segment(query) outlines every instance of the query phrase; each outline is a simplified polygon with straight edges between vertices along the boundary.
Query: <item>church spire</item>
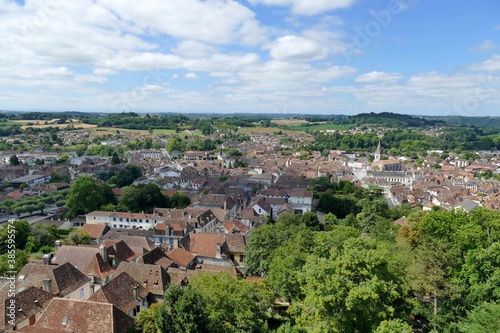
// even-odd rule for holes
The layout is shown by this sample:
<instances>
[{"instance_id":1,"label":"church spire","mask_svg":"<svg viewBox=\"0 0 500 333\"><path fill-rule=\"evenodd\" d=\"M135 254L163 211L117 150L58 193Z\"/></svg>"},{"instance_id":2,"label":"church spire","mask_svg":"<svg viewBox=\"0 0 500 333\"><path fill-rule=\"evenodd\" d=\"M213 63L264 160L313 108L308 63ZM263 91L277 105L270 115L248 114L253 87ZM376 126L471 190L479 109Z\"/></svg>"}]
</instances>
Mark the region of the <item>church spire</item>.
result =
<instances>
[{"instance_id":1,"label":"church spire","mask_svg":"<svg viewBox=\"0 0 500 333\"><path fill-rule=\"evenodd\" d=\"M380 139L376 150L374 154L374 161L380 161L382 153L382 149Z\"/></svg>"}]
</instances>

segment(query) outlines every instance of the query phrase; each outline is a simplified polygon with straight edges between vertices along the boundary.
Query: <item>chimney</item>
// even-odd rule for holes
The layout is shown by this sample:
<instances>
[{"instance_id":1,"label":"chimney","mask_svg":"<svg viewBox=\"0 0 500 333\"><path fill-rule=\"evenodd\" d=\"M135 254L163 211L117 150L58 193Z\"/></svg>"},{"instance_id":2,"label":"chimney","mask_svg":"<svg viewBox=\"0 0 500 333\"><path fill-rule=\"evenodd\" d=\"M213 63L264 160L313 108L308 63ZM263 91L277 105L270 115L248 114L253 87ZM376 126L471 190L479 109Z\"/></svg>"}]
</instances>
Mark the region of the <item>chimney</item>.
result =
<instances>
[{"instance_id":1,"label":"chimney","mask_svg":"<svg viewBox=\"0 0 500 333\"><path fill-rule=\"evenodd\" d=\"M117 248L117 244L115 244L117 243L113 244L113 248L115 256L116 257L118 251Z\"/></svg>"},{"instance_id":2,"label":"chimney","mask_svg":"<svg viewBox=\"0 0 500 333\"><path fill-rule=\"evenodd\" d=\"M88 274L88 276L90 280L90 284L94 284L95 283L95 279L94 274Z\"/></svg>"},{"instance_id":3,"label":"chimney","mask_svg":"<svg viewBox=\"0 0 500 333\"><path fill-rule=\"evenodd\" d=\"M138 286L136 282L133 287L133 293L134 299L139 300L138 293Z\"/></svg>"},{"instance_id":4,"label":"chimney","mask_svg":"<svg viewBox=\"0 0 500 333\"><path fill-rule=\"evenodd\" d=\"M61 246L61 240L56 240L55 243L55 251L57 251Z\"/></svg>"},{"instance_id":5,"label":"chimney","mask_svg":"<svg viewBox=\"0 0 500 333\"><path fill-rule=\"evenodd\" d=\"M173 240L173 247L174 249L179 247L179 240L176 236Z\"/></svg>"},{"instance_id":6,"label":"chimney","mask_svg":"<svg viewBox=\"0 0 500 333\"><path fill-rule=\"evenodd\" d=\"M103 260L106 261L108 260L107 251L106 247L104 245L100 245L99 250L99 252Z\"/></svg>"},{"instance_id":7,"label":"chimney","mask_svg":"<svg viewBox=\"0 0 500 333\"><path fill-rule=\"evenodd\" d=\"M51 263L52 255L50 254L44 254L43 257L43 265L51 265Z\"/></svg>"},{"instance_id":8,"label":"chimney","mask_svg":"<svg viewBox=\"0 0 500 333\"><path fill-rule=\"evenodd\" d=\"M52 293L52 288L51 279L47 278L42 280L42 289L47 292Z\"/></svg>"},{"instance_id":9,"label":"chimney","mask_svg":"<svg viewBox=\"0 0 500 333\"><path fill-rule=\"evenodd\" d=\"M224 202L224 208L222 209L227 210L227 199L225 199Z\"/></svg>"},{"instance_id":10,"label":"chimney","mask_svg":"<svg viewBox=\"0 0 500 333\"><path fill-rule=\"evenodd\" d=\"M218 243L216 245L216 257L217 259L221 259L222 258L221 255L221 245L222 244Z\"/></svg>"}]
</instances>

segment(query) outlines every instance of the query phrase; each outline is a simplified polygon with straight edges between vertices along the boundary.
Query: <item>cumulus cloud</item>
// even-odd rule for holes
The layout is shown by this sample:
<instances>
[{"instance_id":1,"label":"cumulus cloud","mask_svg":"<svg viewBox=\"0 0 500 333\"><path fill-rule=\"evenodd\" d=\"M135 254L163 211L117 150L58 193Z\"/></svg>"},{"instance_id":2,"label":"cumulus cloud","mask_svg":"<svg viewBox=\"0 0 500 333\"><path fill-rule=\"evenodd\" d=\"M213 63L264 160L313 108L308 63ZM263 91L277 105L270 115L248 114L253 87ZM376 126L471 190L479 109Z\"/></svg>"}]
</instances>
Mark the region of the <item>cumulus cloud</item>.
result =
<instances>
[{"instance_id":1,"label":"cumulus cloud","mask_svg":"<svg viewBox=\"0 0 500 333\"><path fill-rule=\"evenodd\" d=\"M375 71L358 76L359 77L355 78L355 82L362 83L383 82L394 82L403 77L404 76L398 73L387 73Z\"/></svg>"},{"instance_id":2,"label":"cumulus cloud","mask_svg":"<svg viewBox=\"0 0 500 333\"><path fill-rule=\"evenodd\" d=\"M188 73L186 73L185 76L186 79L192 79L190 80L197 79L198 79L198 75L196 73L192 72Z\"/></svg>"},{"instance_id":3,"label":"cumulus cloud","mask_svg":"<svg viewBox=\"0 0 500 333\"><path fill-rule=\"evenodd\" d=\"M98 3L127 22L132 22L144 32L160 33L184 39L193 40L215 44L224 44L234 42L242 42L250 44L256 44L265 39L265 30L255 18L255 14L246 7L236 1L231 0L221 1L205 1L193 0L173 1L151 0L146 3L139 3L133 0L99 0Z\"/></svg>"},{"instance_id":4,"label":"cumulus cloud","mask_svg":"<svg viewBox=\"0 0 500 333\"><path fill-rule=\"evenodd\" d=\"M473 53L484 53L496 48L498 46L490 40L486 40L477 46L467 48L467 51Z\"/></svg>"},{"instance_id":5,"label":"cumulus cloud","mask_svg":"<svg viewBox=\"0 0 500 333\"><path fill-rule=\"evenodd\" d=\"M93 71L94 74L100 76L108 76L112 75L117 74L117 71L107 68L95 68Z\"/></svg>"},{"instance_id":6,"label":"cumulus cloud","mask_svg":"<svg viewBox=\"0 0 500 333\"><path fill-rule=\"evenodd\" d=\"M267 5L269 6L274 5L279 6L290 7L292 12L299 15L314 15L338 9L347 8L353 5L358 0L317 0L313 1L297 0L249 0L250 3L254 5L259 4Z\"/></svg>"},{"instance_id":7,"label":"cumulus cloud","mask_svg":"<svg viewBox=\"0 0 500 333\"><path fill-rule=\"evenodd\" d=\"M484 61L480 63L470 65L466 67L466 69L474 71L481 71L496 72L500 71L500 55L494 55L489 58L489 59Z\"/></svg>"},{"instance_id":8,"label":"cumulus cloud","mask_svg":"<svg viewBox=\"0 0 500 333\"><path fill-rule=\"evenodd\" d=\"M275 59L283 61L305 61L321 59L326 55L325 49L319 44L311 40L297 36L289 35L279 38L273 42L270 48L270 55Z\"/></svg>"}]
</instances>

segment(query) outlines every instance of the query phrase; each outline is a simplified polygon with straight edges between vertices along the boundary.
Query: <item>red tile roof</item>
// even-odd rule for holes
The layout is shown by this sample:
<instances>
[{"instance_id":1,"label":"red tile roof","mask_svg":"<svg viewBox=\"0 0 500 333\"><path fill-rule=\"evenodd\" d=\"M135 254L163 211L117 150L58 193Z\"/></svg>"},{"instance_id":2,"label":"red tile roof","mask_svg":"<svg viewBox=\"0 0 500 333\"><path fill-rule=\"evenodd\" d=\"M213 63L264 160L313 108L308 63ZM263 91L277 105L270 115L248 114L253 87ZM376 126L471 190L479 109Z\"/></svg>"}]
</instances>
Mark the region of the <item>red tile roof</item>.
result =
<instances>
[{"instance_id":1,"label":"red tile roof","mask_svg":"<svg viewBox=\"0 0 500 333\"><path fill-rule=\"evenodd\" d=\"M191 253L180 248L177 248L167 253L167 256L176 264L181 267L186 267L197 257Z\"/></svg>"}]
</instances>

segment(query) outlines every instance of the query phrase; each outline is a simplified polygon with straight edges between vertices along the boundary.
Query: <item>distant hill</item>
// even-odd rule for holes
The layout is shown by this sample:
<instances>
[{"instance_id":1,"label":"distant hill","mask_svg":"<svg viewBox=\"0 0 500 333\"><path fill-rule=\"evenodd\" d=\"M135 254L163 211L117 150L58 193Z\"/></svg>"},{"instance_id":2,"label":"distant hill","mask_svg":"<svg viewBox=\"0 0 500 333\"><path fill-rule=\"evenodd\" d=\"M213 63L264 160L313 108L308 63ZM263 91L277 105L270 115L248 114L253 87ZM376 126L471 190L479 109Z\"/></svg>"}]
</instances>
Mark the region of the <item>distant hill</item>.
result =
<instances>
[{"instance_id":1,"label":"distant hill","mask_svg":"<svg viewBox=\"0 0 500 333\"><path fill-rule=\"evenodd\" d=\"M422 127L446 125L446 122L441 119L426 119L408 115L387 112L377 113L370 112L372 113L364 113L353 116L351 116L335 121L338 124L353 124L357 126L366 125L376 125L393 128L400 127Z\"/></svg>"},{"instance_id":2,"label":"distant hill","mask_svg":"<svg viewBox=\"0 0 500 333\"><path fill-rule=\"evenodd\" d=\"M485 128L496 128L500 129L500 117L480 116L475 117L461 116L446 116L444 117L431 116L423 118L430 120L440 120L445 121L447 125L454 126L480 127Z\"/></svg>"}]
</instances>

